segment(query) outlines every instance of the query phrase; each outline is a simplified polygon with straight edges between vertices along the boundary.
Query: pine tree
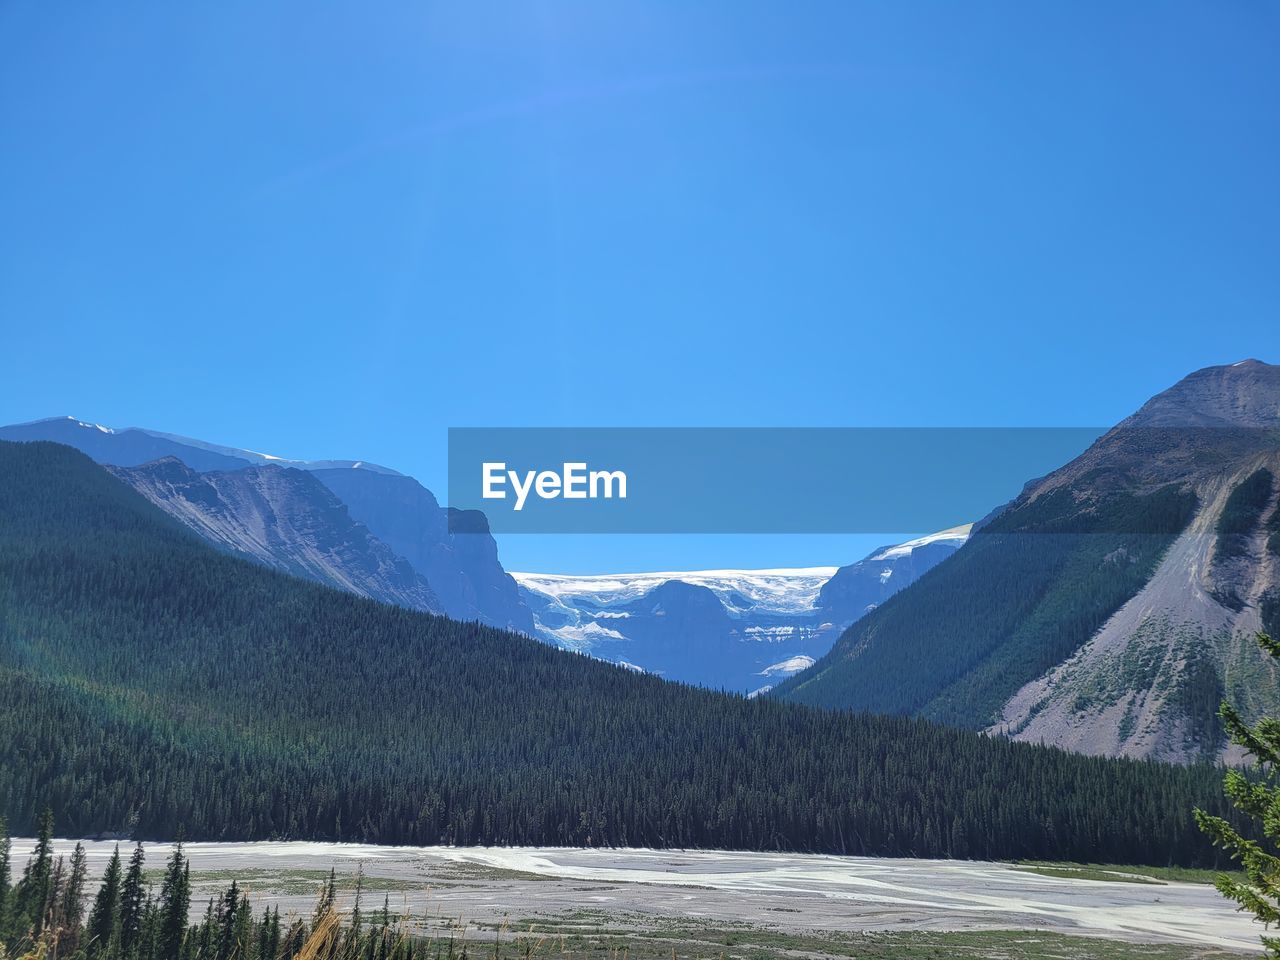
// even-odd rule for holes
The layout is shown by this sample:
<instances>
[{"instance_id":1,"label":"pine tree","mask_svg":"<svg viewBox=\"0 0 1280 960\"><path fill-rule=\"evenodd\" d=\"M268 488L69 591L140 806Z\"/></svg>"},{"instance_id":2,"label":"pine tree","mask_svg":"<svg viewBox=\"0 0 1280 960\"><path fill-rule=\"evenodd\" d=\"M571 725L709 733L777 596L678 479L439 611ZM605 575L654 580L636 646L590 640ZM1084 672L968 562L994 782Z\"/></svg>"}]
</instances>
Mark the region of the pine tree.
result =
<instances>
[{"instance_id":1,"label":"pine tree","mask_svg":"<svg viewBox=\"0 0 1280 960\"><path fill-rule=\"evenodd\" d=\"M135 960L139 953L142 941L145 915L145 891L143 885L143 868L145 861L145 851L140 841L135 847L122 885L119 928L120 946L120 954L123 960Z\"/></svg>"},{"instance_id":2,"label":"pine tree","mask_svg":"<svg viewBox=\"0 0 1280 960\"><path fill-rule=\"evenodd\" d=\"M10 865L11 840L8 832L6 819L0 815L0 940L5 939L8 932L8 912L10 897L10 884L11 880Z\"/></svg>"},{"instance_id":3,"label":"pine tree","mask_svg":"<svg viewBox=\"0 0 1280 960\"><path fill-rule=\"evenodd\" d=\"M287 936L286 949L289 956L294 956L301 951L307 935L307 929L305 925L301 920L295 919L289 929Z\"/></svg>"},{"instance_id":4,"label":"pine tree","mask_svg":"<svg viewBox=\"0 0 1280 960\"><path fill-rule=\"evenodd\" d=\"M166 873L161 887L156 934L156 960L180 960L181 950L187 927L188 912L190 905L190 887L189 864L183 855L180 841L174 847L166 866Z\"/></svg>"},{"instance_id":5,"label":"pine tree","mask_svg":"<svg viewBox=\"0 0 1280 960\"><path fill-rule=\"evenodd\" d=\"M363 867L363 862L359 862L357 870L355 895L351 925L353 934L358 937L360 933L363 920L361 912L364 882Z\"/></svg>"},{"instance_id":6,"label":"pine tree","mask_svg":"<svg viewBox=\"0 0 1280 960\"><path fill-rule=\"evenodd\" d=\"M160 924L162 916L157 899L148 891L142 906L141 921L139 938L134 956L138 960L158 960L159 956Z\"/></svg>"},{"instance_id":7,"label":"pine tree","mask_svg":"<svg viewBox=\"0 0 1280 960\"><path fill-rule=\"evenodd\" d=\"M278 944L279 931L278 906L274 912L269 906L264 913L263 919L258 929L257 960L275 960Z\"/></svg>"},{"instance_id":8,"label":"pine tree","mask_svg":"<svg viewBox=\"0 0 1280 960\"><path fill-rule=\"evenodd\" d=\"M78 842L70 859L63 888L60 893L59 924L63 932L63 938L60 943L60 952L69 954L75 951L80 942L83 926L83 904L84 888L87 877L87 855L82 843Z\"/></svg>"},{"instance_id":9,"label":"pine tree","mask_svg":"<svg viewBox=\"0 0 1280 960\"><path fill-rule=\"evenodd\" d=\"M235 955L235 941L237 926L237 913L240 903L238 885L233 878L231 885L218 901L215 918L218 929L218 939L215 956L215 960L228 960Z\"/></svg>"},{"instance_id":10,"label":"pine tree","mask_svg":"<svg viewBox=\"0 0 1280 960\"><path fill-rule=\"evenodd\" d=\"M1255 840L1243 835L1226 820L1197 809L1195 815L1200 828L1219 846L1229 850L1242 867L1247 879L1239 882L1226 875L1219 876L1215 884L1222 895L1237 902L1244 911L1251 912L1267 929L1280 922L1280 858L1277 854L1280 836L1280 718L1263 718L1250 727L1230 704L1224 702L1219 713L1232 742L1243 747L1254 759L1257 775L1251 778L1238 769L1229 770L1224 777L1224 791L1233 804L1255 821L1262 839ZM1266 957L1280 958L1280 937L1263 935L1261 939ZM1258 634L1258 644L1272 657L1280 659L1280 643L1265 634Z\"/></svg>"},{"instance_id":11,"label":"pine tree","mask_svg":"<svg viewBox=\"0 0 1280 960\"><path fill-rule=\"evenodd\" d=\"M109 862L90 912L85 932L85 948L90 957L97 957L109 951L119 935L121 900L122 869L118 844Z\"/></svg>"},{"instance_id":12,"label":"pine tree","mask_svg":"<svg viewBox=\"0 0 1280 960\"><path fill-rule=\"evenodd\" d=\"M65 884L65 859L60 855L54 860L51 872L44 911L44 925L45 929L56 933L61 931L62 923L61 909L62 903L62 894Z\"/></svg>"},{"instance_id":13,"label":"pine tree","mask_svg":"<svg viewBox=\"0 0 1280 960\"><path fill-rule=\"evenodd\" d=\"M36 846L25 868L23 877L17 886L14 896L17 915L14 921L20 934L29 930L37 938L44 929L49 907L53 864L51 843L53 827L52 810L46 809L40 819Z\"/></svg>"},{"instance_id":14,"label":"pine tree","mask_svg":"<svg viewBox=\"0 0 1280 960\"><path fill-rule=\"evenodd\" d=\"M234 928L234 946L231 960L255 960L253 953L256 944L253 935L253 926L252 911L247 895L242 893L237 907Z\"/></svg>"},{"instance_id":15,"label":"pine tree","mask_svg":"<svg viewBox=\"0 0 1280 960\"><path fill-rule=\"evenodd\" d=\"M196 938L197 943L196 951L201 960L213 960L217 952L217 943L218 927L215 912L215 899L209 898L204 916L198 927Z\"/></svg>"},{"instance_id":16,"label":"pine tree","mask_svg":"<svg viewBox=\"0 0 1280 960\"><path fill-rule=\"evenodd\" d=\"M260 960L274 960L279 956L281 941L281 930L279 908L278 903L272 912L269 942L269 950L260 954Z\"/></svg>"}]
</instances>

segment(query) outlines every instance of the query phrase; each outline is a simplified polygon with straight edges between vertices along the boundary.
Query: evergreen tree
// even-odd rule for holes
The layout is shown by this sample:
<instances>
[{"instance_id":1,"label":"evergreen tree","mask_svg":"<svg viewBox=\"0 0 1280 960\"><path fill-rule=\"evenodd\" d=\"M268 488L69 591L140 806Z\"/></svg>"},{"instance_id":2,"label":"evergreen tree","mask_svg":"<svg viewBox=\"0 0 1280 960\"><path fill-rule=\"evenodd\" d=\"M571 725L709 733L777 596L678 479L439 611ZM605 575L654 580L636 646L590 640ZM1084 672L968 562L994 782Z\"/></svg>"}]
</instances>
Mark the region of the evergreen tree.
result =
<instances>
[{"instance_id":1,"label":"evergreen tree","mask_svg":"<svg viewBox=\"0 0 1280 960\"><path fill-rule=\"evenodd\" d=\"M51 809L47 809L41 814L36 846L24 870L24 874L18 885L14 895L17 916L15 920L18 934L29 930L34 937L38 937L44 929L49 910L53 868L52 843L53 818Z\"/></svg>"},{"instance_id":2,"label":"evergreen tree","mask_svg":"<svg viewBox=\"0 0 1280 960\"><path fill-rule=\"evenodd\" d=\"M307 931L306 927L301 920L295 919L289 929L286 940L286 948L288 956L294 956L300 952L305 942Z\"/></svg>"},{"instance_id":3,"label":"evergreen tree","mask_svg":"<svg viewBox=\"0 0 1280 960\"><path fill-rule=\"evenodd\" d=\"M118 844L109 862L90 912L85 932L85 948L90 957L97 957L112 951L113 945L117 944L120 924L122 870Z\"/></svg>"},{"instance_id":4,"label":"evergreen tree","mask_svg":"<svg viewBox=\"0 0 1280 960\"><path fill-rule=\"evenodd\" d=\"M82 843L77 843L70 859L63 887L60 893L59 926L63 932L59 950L65 953L73 953L79 944L83 927L83 905L84 889L87 876L87 855Z\"/></svg>"},{"instance_id":5,"label":"evergreen tree","mask_svg":"<svg viewBox=\"0 0 1280 960\"><path fill-rule=\"evenodd\" d=\"M264 913L263 919L258 929L258 939L256 951L257 960L275 960L279 944L279 929L278 906L274 911L269 906Z\"/></svg>"},{"instance_id":6,"label":"evergreen tree","mask_svg":"<svg viewBox=\"0 0 1280 960\"><path fill-rule=\"evenodd\" d=\"M136 960L162 960L159 954L160 930L162 916L158 900L152 896L148 889L142 908L140 933L135 955Z\"/></svg>"},{"instance_id":7,"label":"evergreen tree","mask_svg":"<svg viewBox=\"0 0 1280 960\"><path fill-rule=\"evenodd\" d=\"M139 842L134 848L122 886L119 927L120 955L123 960L134 960L140 954L146 909L143 871L145 856L143 845Z\"/></svg>"},{"instance_id":8,"label":"evergreen tree","mask_svg":"<svg viewBox=\"0 0 1280 960\"><path fill-rule=\"evenodd\" d=\"M55 933L60 931L62 924L61 910L62 902L62 894L65 883L65 859L59 855L53 862L44 912L44 928Z\"/></svg>"},{"instance_id":9,"label":"evergreen tree","mask_svg":"<svg viewBox=\"0 0 1280 960\"><path fill-rule=\"evenodd\" d=\"M156 945L155 960L179 960L187 928L190 903L190 887L189 864L183 854L181 843L176 843L167 863L165 876L161 887L156 930Z\"/></svg>"},{"instance_id":10,"label":"evergreen tree","mask_svg":"<svg viewBox=\"0 0 1280 960\"><path fill-rule=\"evenodd\" d=\"M247 895L241 894L236 911L233 935L233 951L230 960L255 960L254 949L256 945L253 933L254 927L251 908Z\"/></svg>"},{"instance_id":11,"label":"evergreen tree","mask_svg":"<svg viewBox=\"0 0 1280 960\"><path fill-rule=\"evenodd\" d=\"M1280 923L1280 779L1280 718L1263 718L1250 727L1229 703L1223 703L1220 714L1231 741L1244 748L1253 758L1258 775L1251 777L1237 769L1228 770L1224 779L1224 791L1233 804L1254 821L1256 838L1245 835L1225 819L1197 809L1195 815L1200 828L1212 838L1215 844L1230 851L1245 872L1245 880L1239 881L1222 874L1215 883L1222 895L1237 902L1243 910L1251 913L1268 928ZM1266 653L1280 660L1280 643L1266 634L1259 634L1258 643ZM1263 935L1261 939L1266 957L1280 958L1280 937Z\"/></svg>"},{"instance_id":12,"label":"evergreen tree","mask_svg":"<svg viewBox=\"0 0 1280 960\"><path fill-rule=\"evenodd\" d=\"M4 940L8 932L8 912L10 897L10 885L11 881L10 866L11 840L8 832L6 819L0 815L0 940Z\"/></svg>"},{"instance_id":13,"label":"evergreen tree","mask_svg":"<svg viewBox=\"0 0 1280 960\"><path fill-rule=\"evenodd\" d=\"M219 901L214 918L218 928L218 937L215 955L215 960L230 960L236 953L237 915L240 904L240 895L235 879Z\"/></svg>"},{"instance_id":14,"label":"evergreen tree","mask_svg":"<svg viewBox=\"0 0 1280 960\"><path fill-rule=\"evenodd\" d=\"M364 884L363 861L357 867L356 885L354 903L352 914L351 927L354 935L358 937L360 932L363 921L361 910Z\"/></svg>"},{"instance_id":15,"label":"evergreen tree","mask_svg":"<svg viewBox=\"0 0 1280 960\"><path fill-rule=\"evenodd\" d=\"M218 927L215 911L215 900L211 897L207 904L205 914L198 928L197 937L187 939L196 942L195 952L201 960L213 960L217 954L218 936Z\"/></svg>"}]
</instances>

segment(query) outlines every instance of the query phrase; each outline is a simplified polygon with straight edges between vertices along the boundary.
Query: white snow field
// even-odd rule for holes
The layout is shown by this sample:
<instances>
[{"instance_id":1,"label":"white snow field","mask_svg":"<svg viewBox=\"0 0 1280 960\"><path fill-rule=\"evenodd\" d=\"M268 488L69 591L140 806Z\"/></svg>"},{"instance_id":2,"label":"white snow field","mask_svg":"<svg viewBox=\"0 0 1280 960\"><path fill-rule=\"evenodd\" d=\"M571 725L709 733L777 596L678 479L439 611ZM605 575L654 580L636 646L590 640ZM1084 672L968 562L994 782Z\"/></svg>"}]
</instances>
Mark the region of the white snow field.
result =
<instances>
[{"instance_id":1,"label":"white snow field","mask_svg":"<svg viewBox=\"0 0 1280 960\"><path fill-rule=\"evenodd\" d=\"M1207 884L1176 883L1146 884L1044 876L1001 863L894 859L742 852L605 849L405 847L301 842L187 843L194 884L193 915L236 874L257 904L278 903L284 912L309 913L320 878L332 867L349 878L359 867L370 880L364 909L379 909L386 893L394 910L422 917L462 918L468 923L495 923L561 916L586 909L621 916L751 925L786 932L1032 930L1131 941L1257 951L1261 927L1235 911ZM86 840L92 877L100 875L115 843ZM161 868L171 848L165 844L147 844L147 869ZM33 847L28 838L13 841L15 875ZM76 841L57 840L56 852L68 855ZM344 890L350 906L351 883Z\"/></svg>"}]
</instances>

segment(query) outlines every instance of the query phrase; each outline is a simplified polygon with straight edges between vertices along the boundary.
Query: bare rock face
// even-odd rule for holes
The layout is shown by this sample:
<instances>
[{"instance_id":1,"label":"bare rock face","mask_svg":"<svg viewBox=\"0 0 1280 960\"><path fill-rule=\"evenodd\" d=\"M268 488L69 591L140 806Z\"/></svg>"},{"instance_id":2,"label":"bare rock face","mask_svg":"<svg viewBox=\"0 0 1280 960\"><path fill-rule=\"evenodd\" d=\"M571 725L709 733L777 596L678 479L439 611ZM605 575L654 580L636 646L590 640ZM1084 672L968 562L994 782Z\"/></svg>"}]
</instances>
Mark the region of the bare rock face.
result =
<instances>
[{"instance_id":1,"label":"bare rock face","mask_svg":"<svg viewBox=\"0 0 1280 960\"><path fill-rule=\"evenodd\" d=\"M108 468L157 506L208 541L277 569L385 602L429 612L442 612L441 604L425 578L362 525L351 518L346 507L313 474L298 469L270 466L198 473L173 456L139 466Z\"/></svg>"},{"instance_id":2,"label":"bare rock face","mask_svg":"<svg viewBox=\"0 0 1280 960\"><path fill-rule=\"evenodd\" d=\"M1216 714L1218 702L1228 698L1250 716L1280 711L1280 678L1274 664L1258 650L1254 638L1258 632L1280 633L1280 366L1249 360L1198 371L1149 401L1078 460L1044 480L1031 497L1065 486L1077 490L1109 471L1113 482L1146 488L1175 482L1194 492L1198 505L1194 518L1166 553L1145 586L1111 617L1074 655L1016 691L990 729L1026 741L1051 743L1083 752L1184 761L1230 755Z\"/></svg>"},{"instance_id":3,"label":"bare rock face","mask_svg":"<svg viewBox=\"0 0 1280 960\"><path fill-rule=\"evenodd\" d=\"M533 615L521 597L516 582L500 565L496 544L481 513L472 511L466 517L465 532L451 532L448 511L440 506L432 493L411 477L340 468L313 471L315 476L348 506L350 513L427 578L449 617L473 620L534 635Z\"/></svg>"},{"instance_id":4,"label":"bare rock face","mask_svg":"<svg viewBox=\"0 0 1280 960\"><path fill-rule=\"evenodd\" d=\"M1273 489L1249 534L1225 556L1228 540L1218 534L1231 494L1261 470L1280 477L1280 454L1271 454L1197 487L1202 505L1189 526L1166 553L1151 579L1072 657L1023 687L1006 703L992 732L1006 733L1019 740L1051 743L1081 752L1186 761L1222 755L1226 745L1215 713L1221 699L1229 699L1251 716L1280 711L1280 677L1273 662L1259 651L1253 639L1260 630L1276 631L1274 604L1280 593L1280 557L1270 544L1269 518L1276 518L1277 496Z\"/></svg>"},{"instance_id":5,"label":"bare rock face","mask_svg":"<svg viewBox=\"0 0 1280 960\"><path fill-rule=\"evenodd\" d=\"M1118 425L1119 429L1135 427L1213 427L1273 429L1280 425L1280 366L1268 364L1255 359L1249 359L1227 366L1208 367L1191 374L1169 389L1155 396L1127 420Z\"/></svg>"}]
</instances>

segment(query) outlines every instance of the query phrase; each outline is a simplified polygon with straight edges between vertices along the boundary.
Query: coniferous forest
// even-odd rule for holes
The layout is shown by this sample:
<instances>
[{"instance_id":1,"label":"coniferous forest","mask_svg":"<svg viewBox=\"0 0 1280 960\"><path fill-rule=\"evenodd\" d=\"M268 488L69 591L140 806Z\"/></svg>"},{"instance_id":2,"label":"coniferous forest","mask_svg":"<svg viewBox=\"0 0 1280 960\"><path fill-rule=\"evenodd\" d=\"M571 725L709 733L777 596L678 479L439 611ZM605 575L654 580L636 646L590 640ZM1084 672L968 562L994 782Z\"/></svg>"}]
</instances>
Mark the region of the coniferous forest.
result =
<instances>
[{"instance_id":1,"label":"coniferous forest","mask_svg":"<svg viewBox=\"0 0 1280 960\"><path fill-rule=\"evenodd\" d=\"M901 592L853 624L814 669L786 680L774 693L782 698L818 706L864 709L886 714L911 713L969 729L983 729L997 722L1001 706L1020 688L1072 654L1145 584L1164 553L1195 514L1195 494L1172 484L1148 493L1113 492L1084 512L1070 489L1060 489L1001 514L976 533L961 554L925 574L909 596ZM883 683L879 677L909 673L900 683Z\"/></svg>"},{"instance_id":2,"label":"coniferous forest","mask_svg":"<svg viewBox=\"0 0 1280 960\"><path fill-rule=\"evenodd\" d=\"M402 843L678 846L801 850L857 854L1014 858L1207 865L1220 862L1191 819L1193 807L1226 815L1217 770L1085 757L953 730L919 719L873 717L699 691L552 649L522 636L383 605L276 573L210 549L84 456L58 444L0 444L0 740L0 810L15 833L35 831L47 806L67 835L203 839L302 838Z\"/></svg>"}]
</instances>

